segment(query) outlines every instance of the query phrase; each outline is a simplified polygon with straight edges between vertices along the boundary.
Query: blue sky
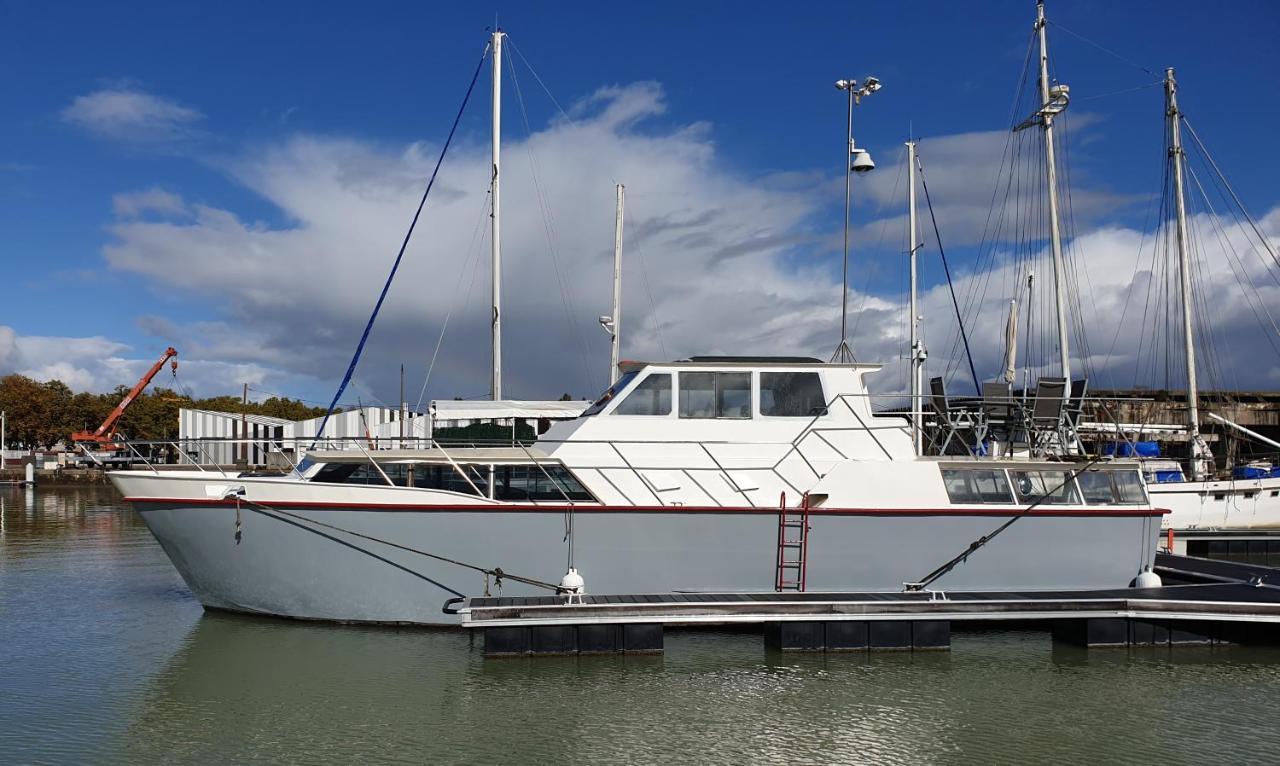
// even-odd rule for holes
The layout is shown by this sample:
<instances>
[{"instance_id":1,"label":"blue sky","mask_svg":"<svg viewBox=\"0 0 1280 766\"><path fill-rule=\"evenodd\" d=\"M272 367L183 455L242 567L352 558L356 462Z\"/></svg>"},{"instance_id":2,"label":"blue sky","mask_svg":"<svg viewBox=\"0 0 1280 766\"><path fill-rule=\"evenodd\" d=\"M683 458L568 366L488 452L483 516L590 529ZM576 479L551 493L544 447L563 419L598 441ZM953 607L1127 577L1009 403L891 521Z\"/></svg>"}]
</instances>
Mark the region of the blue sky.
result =
<instances>
[{"instance_id":1,"label":"blue sky","mask_svg":"<svg viewBox=\"0 0 1280 766\"><path fill-rule=\"evenodd\" d=\"M564 186L589 184L602 214L580 236L607 249L611 189L628 148L687 158L700 181L690 186L677 169L646 182L625 177L639 226L685 211L682 194L780 217L739 236L782 242L739 276L783 275L782 303L748 302L756 312L804 312L837 268L843 102L832 80L876 73L886 87L857 110L855 133L881 163L879 196L861 193L857 216L869 237L876 221L898 215L889 170L909 129L922 139L927 172L939 176L939 207L964 199L964 142L946 139L1005 129L1034 14L1032 2L937 4L656 3L639 9L590 3L466 5L368 3L361 5L224 3L213 6L0 4L0 90L7 118L0 122L0 253L10 285L0 323L11 330L5 369L68 377L85 386L110 389L171 342L194 364L185 382L203 394L236 390L241 377L259 388L321 399L336 381L377 291L363 283L299 288L294 309L277 317L265 298L192 273L195 243L203 264L226 256L226 272L253 283L259 258L287 273L331 270L340 258L361 263L376 284L390 261L411 207L495 18L561 104L584 123L611 126L607 110L632 105L639 117L619 118L616 146L596 145ZM1184 109L1249 207L1261 218L1278 204L1267 128L1280 118L1274 65L1280 8L1264 1L1223 4L1076 2L1050 3L1050 43L1056 74L1072 86L1071 178L1082 204L1076 232L1141 228L1160 181L1160 89L1151 86L1166 65L1178 67ZM576 266L579 208L557 195L557 111L525 69L518 70L550 203L562 277L526 284L535 298L510 310L543 361L512 359L512 396L589 395L608 351L594 321L608 287L559 286L600 270L595 248ZM708 351L813 352L822 333L730 333L744 321L726 309L721 337L691 330L661 284L670 272L681 282L706 279L705 301L737 276L679 256L679 241L654 239L645 278L657 283L656 306L628 279L635 355ZM324 186L310 172L341 156L337 185L361 193L351 177L396 180L373 196L394 194L383 227L352 219L354 252L336 247L311 259L304 244L274 251L273 244L328 209L297 196ZM416 391L440 330L444 295L424 290L420 314L412 287L391 297L404 309L374 341L361 390L371 399L394 397L394 360L406 360ZM484 391L483 294L467 293L429 395L470 395ZM902 286L898 264L867 246L854 282L889 311ZM453 286L461 263L429 248L438 221L428 216L421 231L424 280ZM488 130L487 93L481 88L462 126L461 157L482 157ZM465 178L466 160L445 166L441 182L482 201L484 178ZM114 120L93 95L130 94L128 121ZM513 149L526 140L517 105L508 99L505 125ZM864 338L868 356L893 355L892 332ZM962 270L977 251L959 235L954 253ZM992 178L974 178L968 196L988 201ZM209 210L233 216L245 229L219 241L228 230ZM1274 359L1255 383L1280 385ZM945 175L954 163L962 182L949 197ZM290 283L263 278L263 292L288 290ZM504 203L541 212L531 200L508 196Z\"/></svg>"}]
</instances>

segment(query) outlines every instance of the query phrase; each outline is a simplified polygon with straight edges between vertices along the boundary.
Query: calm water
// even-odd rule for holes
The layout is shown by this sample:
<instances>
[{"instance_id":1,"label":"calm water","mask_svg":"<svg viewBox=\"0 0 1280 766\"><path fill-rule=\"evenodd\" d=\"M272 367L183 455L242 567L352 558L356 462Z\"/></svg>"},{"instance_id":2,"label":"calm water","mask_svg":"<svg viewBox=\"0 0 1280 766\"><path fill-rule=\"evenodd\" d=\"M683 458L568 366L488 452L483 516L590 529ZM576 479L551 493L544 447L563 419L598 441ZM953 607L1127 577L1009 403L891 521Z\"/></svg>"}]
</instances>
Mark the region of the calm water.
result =
<instances>
[{"instance_id":1,"label":"calm water","mask_svg":"<svg viewBox=\"0 0 1280 766\"><path fill-rule=\"evenodd\" d=\"M803 656L766 653L759 634L668 633L666 656L483 660L464 632L310 625L203 613L139 520L104 489L0 490L0 763L308 762L393 761L415 762L1018 763L1033 762L1280 763L1280 651L1241 648L1063 651L1039 633L1000 632L956 635L951 653Z\"/></svg>"}]
</instances>

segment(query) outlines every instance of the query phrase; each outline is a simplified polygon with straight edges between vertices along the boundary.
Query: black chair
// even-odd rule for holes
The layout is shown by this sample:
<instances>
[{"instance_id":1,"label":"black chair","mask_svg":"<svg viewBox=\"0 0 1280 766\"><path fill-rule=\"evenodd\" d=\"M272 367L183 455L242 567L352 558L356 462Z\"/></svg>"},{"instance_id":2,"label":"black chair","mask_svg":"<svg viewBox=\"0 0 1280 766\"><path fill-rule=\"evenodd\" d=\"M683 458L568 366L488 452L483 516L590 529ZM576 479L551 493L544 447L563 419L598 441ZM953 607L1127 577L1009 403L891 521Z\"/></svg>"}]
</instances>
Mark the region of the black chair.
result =
<instances>
[{"instance_id":1,"label":"black chair","mask_svg":"<svg viewBox=\"0 0 1280 766\"><path fill-rule=\"evenodd\" d=\"M1063 378L1042 378L1038 380L1030 414L1029 437L1033 454L1045 454L1061 436L1066 407L1067 381Z\"/></svg>"},{"instance_id":2,"label":"black chair","mask_svg":"<svg viewBox=\"0 0 1280 766\"><path fill-rule=\"evenodd\" d=\"M965 449L958 454L969 454L966 437L973 429L973 419L969 412L951 407L942 377L935 377L930 380L930 398L937 417L938 432L934 440L940 455L955 454L948 452L954 440Z\"/></svg>"},{"instance_id":3,"label":"black chair","mask_svg":"<svg viewBox=\"0 0 1280 766\"><path fill-rule=\"evenodd\" d=\"M1006 444L1006 449L1011 448L1011 442L1018 420L1012 394L1012 384L1002 381L984 382L982 386L982 400L977 443L981 444L988 436Z\"/></svg>"}]
</instances>

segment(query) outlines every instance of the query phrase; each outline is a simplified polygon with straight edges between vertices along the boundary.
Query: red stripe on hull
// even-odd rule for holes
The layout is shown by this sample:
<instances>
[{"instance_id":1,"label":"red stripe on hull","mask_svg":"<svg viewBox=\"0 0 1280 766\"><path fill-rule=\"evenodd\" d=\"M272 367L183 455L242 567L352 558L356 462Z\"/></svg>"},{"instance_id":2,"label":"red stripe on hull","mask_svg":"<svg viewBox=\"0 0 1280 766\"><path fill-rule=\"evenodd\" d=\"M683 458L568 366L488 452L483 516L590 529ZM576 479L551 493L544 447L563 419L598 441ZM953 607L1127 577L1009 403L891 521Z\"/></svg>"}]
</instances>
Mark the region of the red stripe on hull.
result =
<instances>
[{"instance_id":1,"label":"red stripe on hull","mask_svg":"<svg viewBox=\"0 0 1280 766\"><path fill-rule=\"evenodd\" d=\"M275 501L260 504L267 507L321 510L367 510L395 512L514 513L530 512L563 513L571 510L578 513L735 514L763 514L776 515L780 510L775 507L658 506L629 506L526 504L487 504L474 506L450 504L387 504ZM813 507L809 511L810 515L853 516L972 516L1009 517L1021 515L1036 517L1155 517L1169 513L1168 509L1128 508L1066 509L1038 508L1026 513L1022 509L994 508L835 508ZM235 507L237 501L214 498L151 498L125 497L124 501L138 505L197 505Z\"/></svg>"}]
</instances>

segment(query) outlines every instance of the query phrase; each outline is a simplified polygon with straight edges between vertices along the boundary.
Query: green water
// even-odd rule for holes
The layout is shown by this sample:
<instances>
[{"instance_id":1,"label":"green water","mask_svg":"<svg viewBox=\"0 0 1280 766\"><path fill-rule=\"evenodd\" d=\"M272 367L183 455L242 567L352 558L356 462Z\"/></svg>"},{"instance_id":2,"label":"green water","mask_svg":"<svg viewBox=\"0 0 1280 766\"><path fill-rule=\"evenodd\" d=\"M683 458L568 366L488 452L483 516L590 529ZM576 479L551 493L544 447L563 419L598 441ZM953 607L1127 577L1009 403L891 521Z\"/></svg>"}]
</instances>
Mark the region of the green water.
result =
<instances>
[{"instance_id":1,"label":"green water","mask_svg":"<svg viewBox=\"0 0 1280 766\"><path fill-rule=\"evenodd\" d=\"M1235 647L1146 650L1063 650L1038 632L957 633L951 653L803 656L766 653L758 633L668 632L665 656L484 660L465 632L327 626L203 613L137 517L107 488L0 492L0 763L410 762L415 763L1036 763L1279 763L1280 651Z\"/></svg>"}]
</instances>

